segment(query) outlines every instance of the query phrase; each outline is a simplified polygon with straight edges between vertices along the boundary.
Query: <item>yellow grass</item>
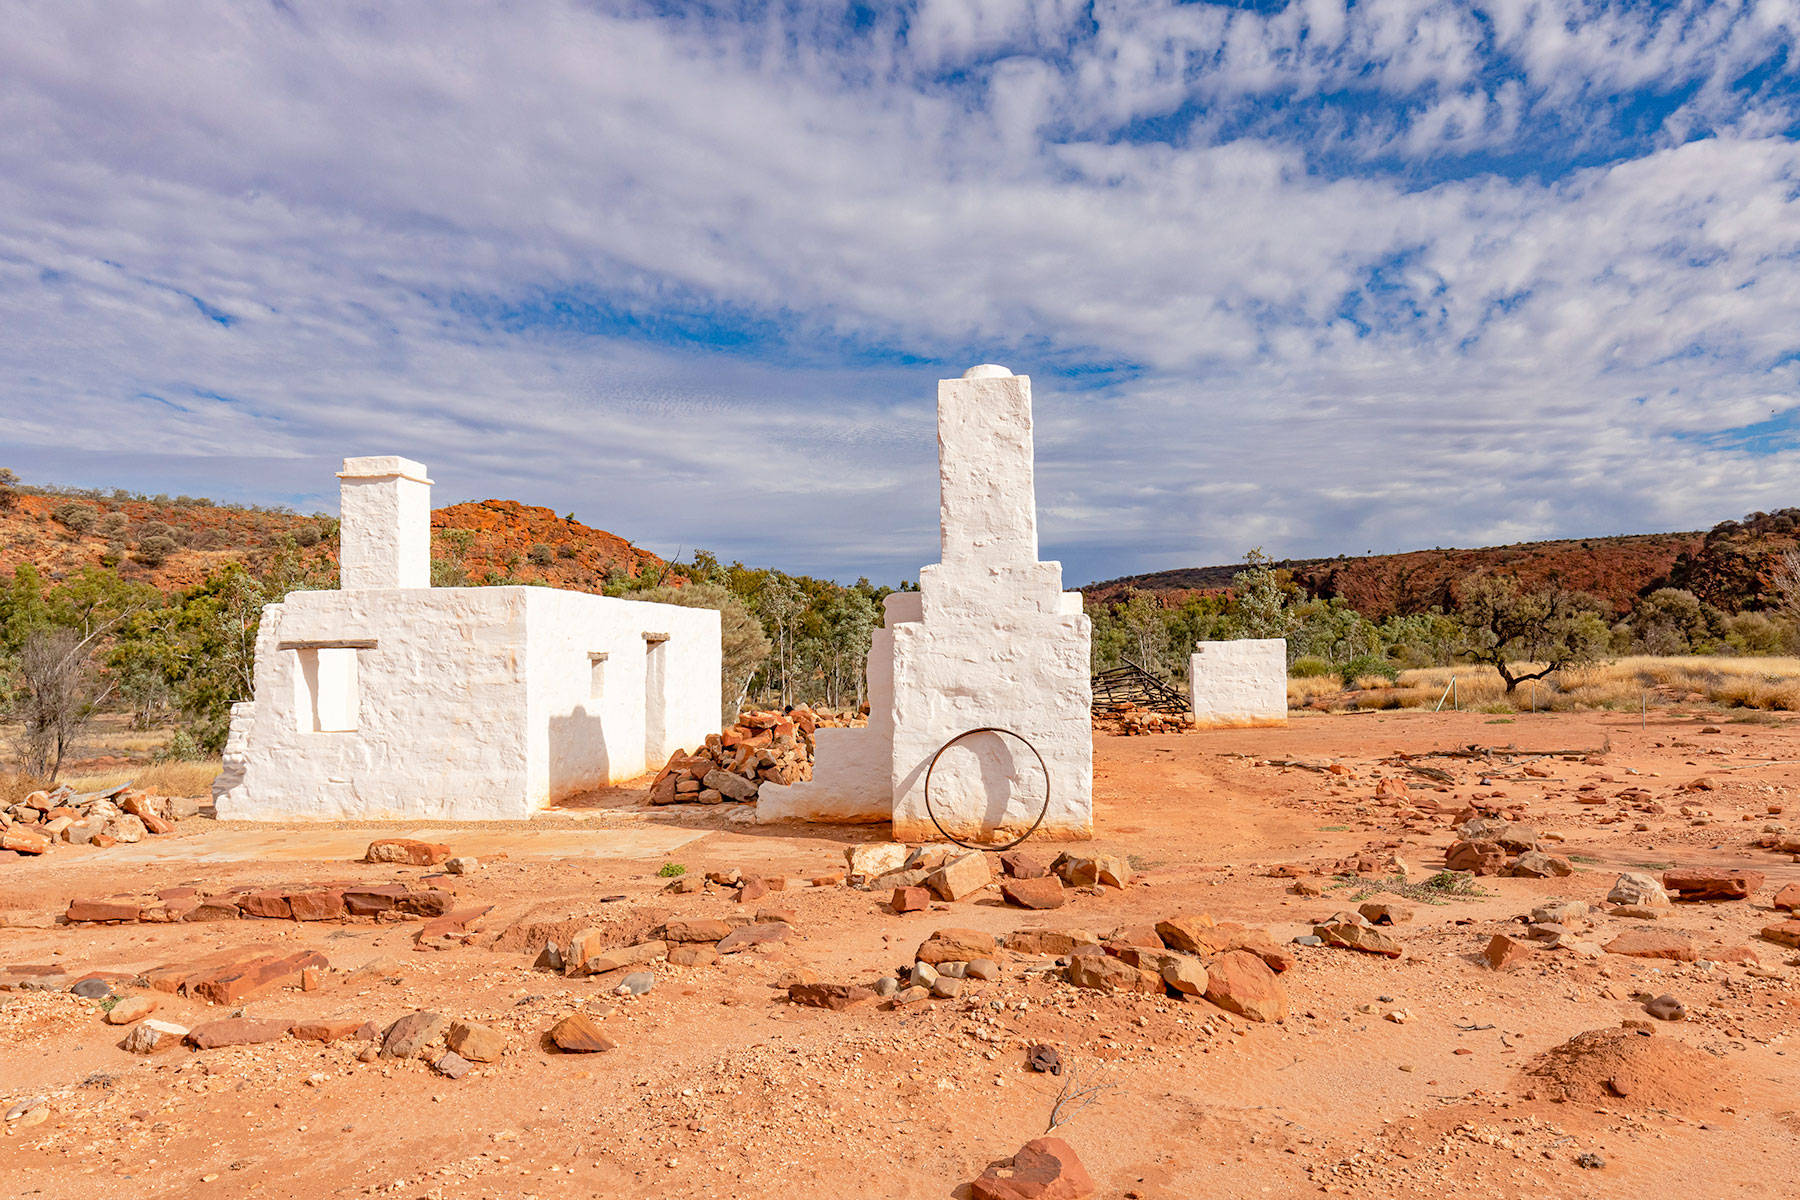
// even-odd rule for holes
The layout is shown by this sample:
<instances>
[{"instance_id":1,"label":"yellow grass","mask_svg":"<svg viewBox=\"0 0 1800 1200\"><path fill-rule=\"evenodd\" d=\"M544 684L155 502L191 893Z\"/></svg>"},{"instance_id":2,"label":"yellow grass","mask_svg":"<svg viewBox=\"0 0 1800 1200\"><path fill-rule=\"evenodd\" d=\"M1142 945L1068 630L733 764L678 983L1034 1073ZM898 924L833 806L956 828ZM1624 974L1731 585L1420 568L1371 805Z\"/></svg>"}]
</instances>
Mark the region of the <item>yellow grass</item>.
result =
<instances>
[{"instance_id":1,"label":"yellow grass","mask_svg":"<svg viewBox=\"0 0 1800 1200\"><path fill-rule=\"evenodd\" d=\"M1800 712L1800 658L1687 656L1683 657L1632 656L1563 670L1544 679L1520 684L1509 696L1496 669L1481 664L1404 670L1396 682L1373 676L1356 679L1352 688L1340 691L1334 679L1292 679L1287 682L1290 708L1341 696L1344 708L1435 708L1454 677L1454 698L1443 701L1446 710L1454 703L1464 711L1572 711L1602 709L1635 709L1643 699L1652 705L1675 703L1708 703L1727 708ZM1518 664L1514 671L1536 671L1536 665Z\"/></svg>"},{"instance_id":2,"label":"yellow grass","mask_svg":"<svg viewBox=\"0 0 1800 1200\"><path fill-rule=\"evenodd\" d=\"M216 759L147 764L84 775L64 775L59 782L71 786L77 793L103 790L129 782L139 789L160 795L203 798L210 795L212 782L222 769L222 762Z\"/></svg>"}]
</instances>

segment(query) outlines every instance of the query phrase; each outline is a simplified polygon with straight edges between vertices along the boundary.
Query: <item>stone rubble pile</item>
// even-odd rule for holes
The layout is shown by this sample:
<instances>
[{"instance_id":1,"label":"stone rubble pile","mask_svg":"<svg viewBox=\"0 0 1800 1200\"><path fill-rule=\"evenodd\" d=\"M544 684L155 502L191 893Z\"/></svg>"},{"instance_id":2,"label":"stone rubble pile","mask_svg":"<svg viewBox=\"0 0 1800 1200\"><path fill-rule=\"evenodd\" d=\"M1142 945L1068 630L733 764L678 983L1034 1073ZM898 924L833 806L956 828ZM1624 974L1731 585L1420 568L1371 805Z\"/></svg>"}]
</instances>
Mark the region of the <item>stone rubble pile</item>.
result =
<instances>
[{"instance_id":1,"label":"stone rubble pile","mask_svg":"<svg viewBox=\"0 0 1800 1200\"><path fill-rule=\"evenodd\" d=\"M67 785L51 791L36 790L18 802L0 809L0 853L0 857L47 854L58 842L107 848L120 843L136 843L148 836L174 832L176 821L197 815L202 804L200 800L157 796L126 784L104 791L77 795Z\"/></svg>"},{"instance_id":2,"label":"stone rubble pile","mask_svg":"<svg viewBox=\"0 0 1800 1200\"><path fill-rule=\"evenodd\" d=\"M808 706L797 706L784 711L762 711L742 713L737 723L718 734L708 735L704 745L692 752L676 751L652 782L648 801L655 806L688 802L712 805L728 802L755 802L761 782L772 782L784 785L811 779L814 753L814 730L828 722Z\"/></svg>"},{"instance_id":3,"label":"stone rubble pile","mask_svg":"<svg viewBox=\"0 0 1800 1200\"><path fill-rule=\"evenodd\" d=\"M1163 733L1190 733L1196 731L1197 726L1191 713L1175 713L1146 709L1126 700L1113 708L1095 710L1092 715L1092 724L1095 731L1113 733L1123 736L1134 736Z\"/></svg>"}]
</instances>

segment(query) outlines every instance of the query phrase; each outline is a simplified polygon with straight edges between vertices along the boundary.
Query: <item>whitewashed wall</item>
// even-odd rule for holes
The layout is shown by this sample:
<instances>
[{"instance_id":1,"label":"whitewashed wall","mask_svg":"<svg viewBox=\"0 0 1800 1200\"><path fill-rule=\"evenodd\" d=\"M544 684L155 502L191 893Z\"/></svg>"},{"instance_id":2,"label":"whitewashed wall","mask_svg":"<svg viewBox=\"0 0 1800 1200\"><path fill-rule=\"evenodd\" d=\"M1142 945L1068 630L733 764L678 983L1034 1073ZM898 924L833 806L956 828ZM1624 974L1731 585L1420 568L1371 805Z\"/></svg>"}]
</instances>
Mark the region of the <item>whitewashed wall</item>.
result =
<instances>
[{"instance_id":1,"label":"whitewashed wall","mask_svg":"<svg viewBox=\"0 0 1800 1200\"><path fill-rule=\"evenodd\" d=\"M1281 726L1287 725L1287 667L1285 639L1245 639L1226 641L1201 641L1190 659L1190 699L1196 725L1202 728Z\"/></svg>"}]
</instances>

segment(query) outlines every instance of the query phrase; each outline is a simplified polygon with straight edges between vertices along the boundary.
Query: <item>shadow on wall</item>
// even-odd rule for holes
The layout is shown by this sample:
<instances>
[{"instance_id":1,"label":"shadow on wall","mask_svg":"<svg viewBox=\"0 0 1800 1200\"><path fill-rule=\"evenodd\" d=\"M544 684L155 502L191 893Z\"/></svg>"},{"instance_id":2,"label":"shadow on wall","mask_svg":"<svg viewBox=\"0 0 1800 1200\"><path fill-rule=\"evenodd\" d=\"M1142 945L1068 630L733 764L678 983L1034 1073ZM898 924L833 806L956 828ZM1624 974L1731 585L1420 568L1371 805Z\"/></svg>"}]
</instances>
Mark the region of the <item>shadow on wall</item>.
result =
<instances>
[{"instance_id":1,"label":"shadow on wall","mask_svg":"<svg viewBox=\"0 0 1800 1200\"><path fill-rule=\"evenodd\" d=\"M549 803L554 804L566 797L611 782L611 761L602 717L588 712L585 706L579 706L567 715L551 717L549 724Z\"/></svg>"},{"instance_id":2,"label":"shadow on wall","mask_svg":"<svg viewBox=\"0 0 1800 1200\"><path fill-rule=\"evenodd\" d=\"M963 739L943 752L931 777L932 807L944 825L959 836L980 840L991 839L1002 830L1022 830L1038 816L1044 797L1045 775L1031 751L1007 736L986 731Z\"/></svg>"}]
</instances>

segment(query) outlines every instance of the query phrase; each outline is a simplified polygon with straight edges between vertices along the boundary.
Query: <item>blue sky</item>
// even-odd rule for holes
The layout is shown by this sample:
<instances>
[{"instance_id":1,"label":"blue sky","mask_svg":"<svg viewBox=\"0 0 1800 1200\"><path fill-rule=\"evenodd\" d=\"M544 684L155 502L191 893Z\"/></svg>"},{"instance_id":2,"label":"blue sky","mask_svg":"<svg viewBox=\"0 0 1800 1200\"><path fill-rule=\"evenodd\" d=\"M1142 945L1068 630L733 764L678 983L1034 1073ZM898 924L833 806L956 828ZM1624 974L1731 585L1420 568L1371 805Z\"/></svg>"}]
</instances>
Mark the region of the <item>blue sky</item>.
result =
<instances>
[{"instance_id":1,"label":"blue sky","mask_svg":"<svg viewBox=\"0 0 1800 1200\"><path fill-rule=\"evenodd\" d=\"M1074 582L1235 558L1252 545L1291 557L1688 527L1800 500L1800 2L1617 5L1539 0L1272 4L931 0L915 4L191 3L62 2L12 12L0 60L0 461L29 479L331 508L339 457L400 452L430 464L442 503L493 495L553 506L666 554L693 549L840 578L908 579L935 556L934 381L989 360L1034 378L1042 542Z\"/></svg>"}]
</instances>

